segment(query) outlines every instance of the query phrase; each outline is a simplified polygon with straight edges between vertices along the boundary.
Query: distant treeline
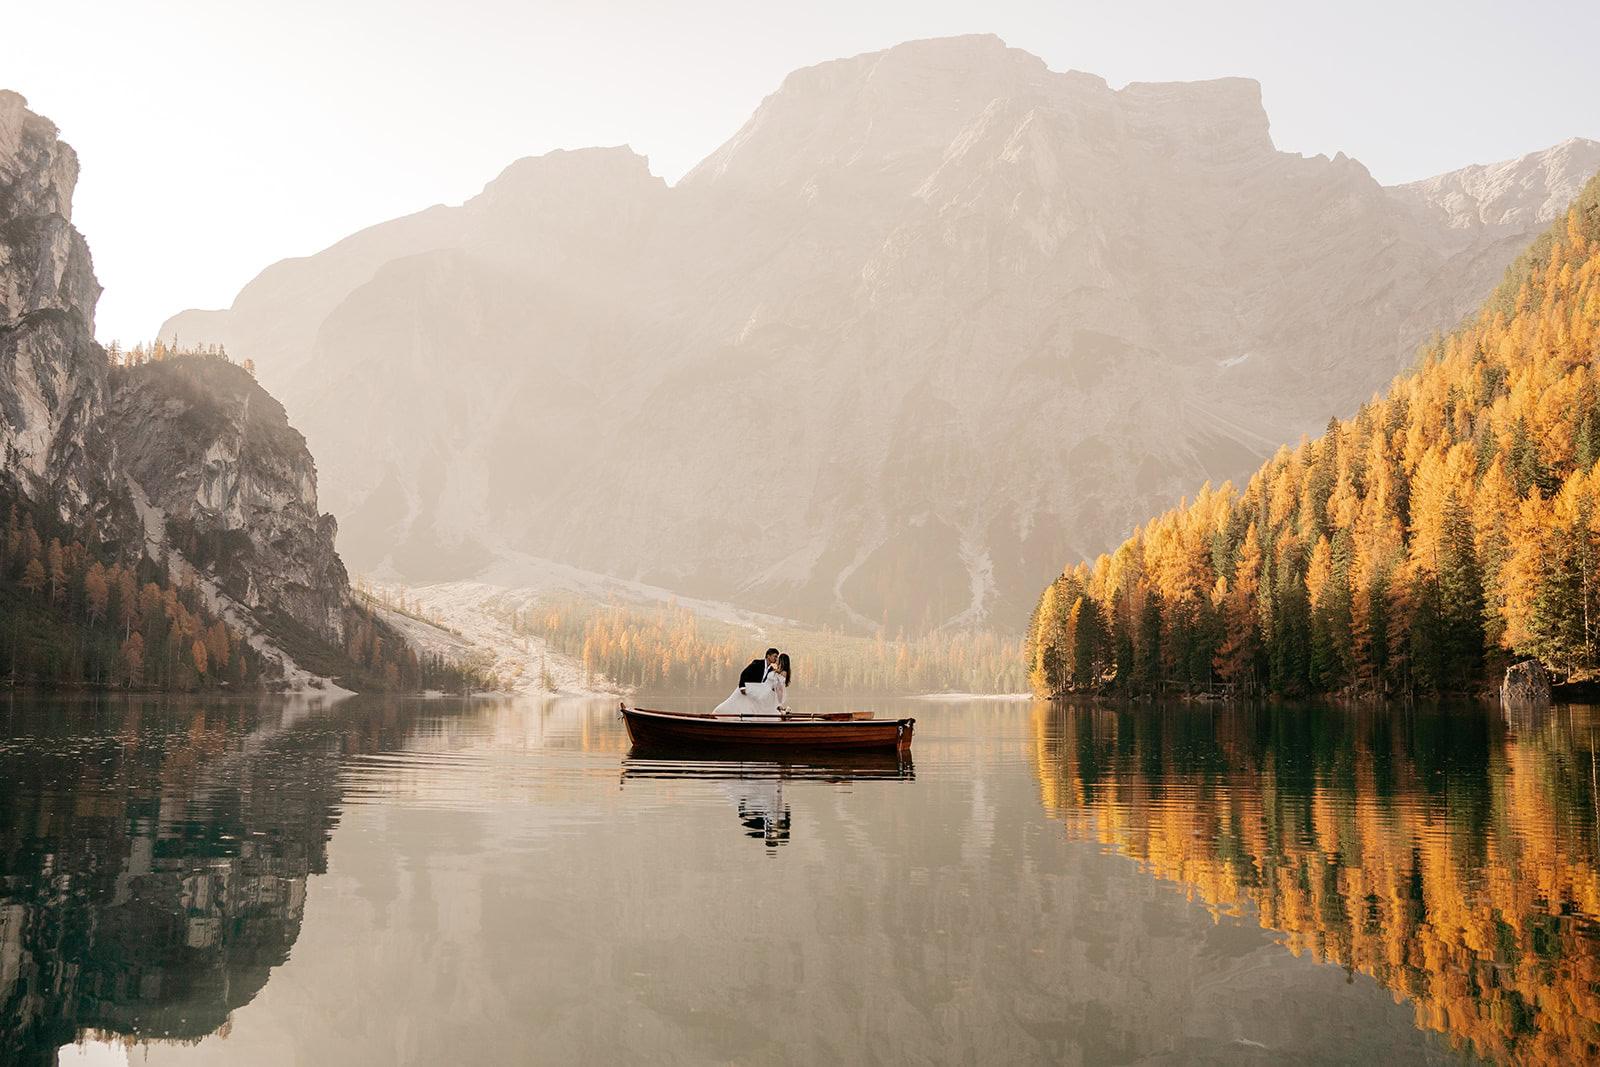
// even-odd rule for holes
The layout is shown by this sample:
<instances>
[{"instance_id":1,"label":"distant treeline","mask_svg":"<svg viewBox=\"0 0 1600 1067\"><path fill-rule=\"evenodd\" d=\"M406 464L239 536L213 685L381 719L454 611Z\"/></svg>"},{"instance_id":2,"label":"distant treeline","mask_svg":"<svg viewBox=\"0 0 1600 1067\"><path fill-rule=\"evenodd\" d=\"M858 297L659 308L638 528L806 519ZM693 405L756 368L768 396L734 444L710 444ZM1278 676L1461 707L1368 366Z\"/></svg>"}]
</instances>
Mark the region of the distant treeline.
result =
<instances>
[{"instance_id":1,"label":"distant treeline","mask_svg":"<svg viewBox=\"0 0 1600 1067\"><path fill-rule=\"evenodd\" d=\"M125 349L120 341L113 340L105 349L110 364L114 367L136 367L149 362L161 362L171 358L188 357L207 358L229 363L233 362L222 344L197 345L184 348L180 347L176 335L171 346L159 339L149 343L139 342ZM255 373L255 366L252 359L246 359L239 365L253 377Z\"/></svg>"},{"instance_id":2,"label":"distant treeline","mask_svg":"<svg viewBox=\"0 0 1600 1067\"><path fill-rule=\"evenodd\" d=\"M354 687L362 690L405 691L437 690L454 693L500 689L502 683L493 673L476 663L447 658L433 653L420 654L373 609L382 607L444 629L444 624L391 604L358 584L344 617L348 660L363 671Z\"/></svg>"},{"instance_id":3,"label":"distant treeline","mask_svg":"<svg viewBox=\"0 0 1600 1067\"><path fill-rule=\"evenodd\" d=\"M1600 345L1600 184L1592 180L1568 213L1522 254L1475 319L1425 347L1416 370L1347 421L1331 420L1322 439L1282 449L1237 492L1229 483L1151 521L1111 554L1067 571L1044 591L1030 623L1026 652L1032 685L1044 694L1109 686L1132 692L1226 684L1241 692L1399 694L1478 690L1511 657L1532 656L1565 673L1594 668L1600 617L1600 402L1595 381Z\"/></svg>"},{"instance_id":4,"label":"distant treeline","mask_svg":"<svg viewBox=\"0 0 1600 1067\"><path fill-rule=\"evenodd\" d=\"M457 693L498 687L492 677L485 677L477 666L430 653L420 654L399 633L374 611L371 601L357 595L344 610L342 619L345 638L343 649L332 645L289 616L275 615L269 618L271 634L300 667L330 678L346 688L362 692L415 692L430 690Z\"/></svg>"},{"instance_id":5,"label":"distant treeline","mask_svg":"<svg viewBox=\"0 0 1600 1067\"><path fill-rule=\"evenodd\" d=\"M580 659L592 674L641 689L705 693L731 691L742 668L771 645L791 653L796 697L801 693L1020 692L1027 686L1020 641L980 630L942 631L911 639L861 636L796 627L768 626L756 635L748 628L706 619L672 602L654 606L555 597L508 614L508 622L519 633L537 634L557 650Z\"/></svg>"}]
</instances>

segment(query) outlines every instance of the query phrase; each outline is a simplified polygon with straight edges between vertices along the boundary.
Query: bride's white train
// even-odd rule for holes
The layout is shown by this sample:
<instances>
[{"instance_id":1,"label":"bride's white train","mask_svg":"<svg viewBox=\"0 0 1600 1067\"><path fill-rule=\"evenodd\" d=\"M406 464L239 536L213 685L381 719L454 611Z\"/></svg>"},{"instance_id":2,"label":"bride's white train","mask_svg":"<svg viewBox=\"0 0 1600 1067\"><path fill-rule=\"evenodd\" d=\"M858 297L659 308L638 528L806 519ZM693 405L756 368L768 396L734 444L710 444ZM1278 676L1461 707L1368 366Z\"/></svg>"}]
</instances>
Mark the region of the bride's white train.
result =
<instances>
[{"instance_id":1,"label":"bride's white train","mask_svg":"<svg viewBox=\"0 0 1600 1067\"><path fill-rule=\"evenodd\" d=\"M782 674L775 671L765 682L746 683L741 689L737 689L713 710L715 715L777 715L784 704L786 688Z\"/></svg>"}]
</instances>

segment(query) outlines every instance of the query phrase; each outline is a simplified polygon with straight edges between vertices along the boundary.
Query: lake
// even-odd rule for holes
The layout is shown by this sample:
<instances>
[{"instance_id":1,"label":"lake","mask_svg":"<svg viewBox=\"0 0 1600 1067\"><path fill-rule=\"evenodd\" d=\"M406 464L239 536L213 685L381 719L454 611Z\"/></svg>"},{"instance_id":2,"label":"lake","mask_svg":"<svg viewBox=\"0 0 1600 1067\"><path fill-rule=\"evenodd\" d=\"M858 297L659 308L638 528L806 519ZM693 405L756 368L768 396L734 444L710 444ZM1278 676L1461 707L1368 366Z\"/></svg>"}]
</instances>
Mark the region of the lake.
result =
<instances>
[{"instance_id":1,"label":"lake","mask_svg":"<svg viewBox=\"0 0 1600 1067\"><path fill-rule=\"evenodd\" d=\"M774 762L658 759L632 754L613 702L574 700L351 700L325 708L286 700L56 699L0 697L0 1028L0 1062L93 1064L866 1063L1576 1063L1600 1055L1600 883L1595 715L1580 707L1512 721L1490 709L1105 707L996 702L838 702L919 720L911 755Z\"/></svg>"}]
</instances>

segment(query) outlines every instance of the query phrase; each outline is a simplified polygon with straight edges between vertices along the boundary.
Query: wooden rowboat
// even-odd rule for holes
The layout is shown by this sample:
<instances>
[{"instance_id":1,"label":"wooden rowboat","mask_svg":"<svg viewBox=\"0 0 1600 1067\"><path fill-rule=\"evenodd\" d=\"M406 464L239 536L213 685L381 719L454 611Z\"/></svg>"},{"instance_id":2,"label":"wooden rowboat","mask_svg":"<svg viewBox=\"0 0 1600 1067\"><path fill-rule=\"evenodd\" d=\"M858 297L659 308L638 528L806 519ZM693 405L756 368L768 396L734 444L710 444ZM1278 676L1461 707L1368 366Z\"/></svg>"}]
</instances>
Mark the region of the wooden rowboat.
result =
<instances>
[{"instance_id":1,"label":"wooden rowboat","mask_svg":"<svg viewBox=\"0 0 1600 1067\"><path fill-rule=\"evenodd\" d=\"M633 745L640 747L732 746L795 749L909 749L912 738L915 719L874 719L867 713L786 714L779 716L717 716L710 713L670 712L631 708L623 704L620 710Z\"/></svg>"}]
</instances>

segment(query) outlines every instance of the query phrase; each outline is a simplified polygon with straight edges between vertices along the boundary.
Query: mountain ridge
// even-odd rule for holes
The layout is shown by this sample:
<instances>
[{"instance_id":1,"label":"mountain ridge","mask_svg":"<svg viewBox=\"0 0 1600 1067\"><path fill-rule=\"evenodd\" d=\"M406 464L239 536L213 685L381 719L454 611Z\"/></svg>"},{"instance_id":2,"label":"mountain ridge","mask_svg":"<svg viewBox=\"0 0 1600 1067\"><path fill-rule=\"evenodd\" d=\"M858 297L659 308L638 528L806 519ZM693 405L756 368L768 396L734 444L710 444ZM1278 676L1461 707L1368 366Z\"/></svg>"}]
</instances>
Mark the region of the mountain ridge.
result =
<instances>
[{"instance_id":1,"label":"mountain ridge","mask_svg":"<svg viewBox=\"0 0 1600 1067\"><path fill-rule=\"evenodd\" d=\"M579 181L543 183L525 203L508 194L444 209L464 230L451 249L383 246L396 270L339 271L312 315L282 291L210 323L184 312L161 327L250 357L308 435L355 566L424 581L468 576L508 549L786 615L867 625L1020 620L1038 585L1070 558L1091 556L1192 483L1235 475L1384 386L1432 329L1460 318L1520 247L1522 216L1478 232L1448 225L1422 190L1395 195L1352 159L1277 152L1256 82L1134 83L1114 91L1093 74L1061 73L991 37L904 45L794 72L725 143L670 188L625 148L604 194ZM1573 157L1544 154L1549 187L1567 180ZM749 505L767 480L784 502L770 517ZM273 338L288 322L311 345L288 351ZM1109 493L1111 483L1136 486L1131 500Z\"/></svg>"}]
</instances>

